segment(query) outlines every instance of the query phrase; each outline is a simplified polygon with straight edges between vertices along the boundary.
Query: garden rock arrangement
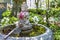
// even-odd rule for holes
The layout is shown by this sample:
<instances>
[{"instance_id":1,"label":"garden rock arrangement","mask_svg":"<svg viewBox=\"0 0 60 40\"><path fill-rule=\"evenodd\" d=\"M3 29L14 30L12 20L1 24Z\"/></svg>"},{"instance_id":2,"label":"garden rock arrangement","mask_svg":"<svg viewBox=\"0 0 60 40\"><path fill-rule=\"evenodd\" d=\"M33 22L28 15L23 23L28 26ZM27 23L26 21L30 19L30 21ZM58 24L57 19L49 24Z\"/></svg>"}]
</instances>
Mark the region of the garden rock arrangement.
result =
<instances>
[{"instance_id":1,"label":"garden rock arrangement","mask_svg":"<svg viewBox=\"0 0 60 40\"><path fill-rule=\"evenodd\" d=\"M31 37L8 37L6 40L53 40L53 38L52 31L48 28L43 25L39 24L36 25L43 26L46 30L47 31L43 34L37 36ZM0 40L5 40L4 38L6 35L0 33Z\"/></svg>"}]
</instances>

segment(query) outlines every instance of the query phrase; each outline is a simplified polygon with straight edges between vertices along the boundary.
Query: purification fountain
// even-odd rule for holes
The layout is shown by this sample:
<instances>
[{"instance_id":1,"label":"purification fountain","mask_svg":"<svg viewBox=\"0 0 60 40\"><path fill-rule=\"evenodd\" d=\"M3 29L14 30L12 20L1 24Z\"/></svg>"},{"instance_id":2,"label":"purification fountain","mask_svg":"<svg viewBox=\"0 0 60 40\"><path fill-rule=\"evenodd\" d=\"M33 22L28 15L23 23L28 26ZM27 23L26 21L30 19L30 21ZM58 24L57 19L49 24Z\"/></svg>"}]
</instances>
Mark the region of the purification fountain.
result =
<instances>
[{"instance_id":1,"label":"purification fountain","mask_svg":"<svg viewBox=\"0 0 60 40\"><path fill-rule=\"evenodd\" d=\"M13 25L16 27L13 30L10 30L10 32L6 36L5 34L2 34L0 33L0 40L53 40L52 31L48 28L47 27L41 24L34 24L29 22L29 13L27 9L28 8L25 2L23 4L21 8L21 11L19 16L19 21L13 24L13 25L9 25L7 27L9 26L9 27L13 27ZM33 27L34 27L33 25L37 25L37 26L40 26L45 28L45 33L41 34L41 35L40 34L35 36L32 36L33 37L25 36L28 35L28 33L30 33L33 30ZM20 37L13 37L13 36L10 36L12 34L24 35L24 36L20 36ZM26 35L23 34L26 34ZM12 29L12 28L11 28ZM6 30L6 29L5 29Z\"/></svg>"}]
</instances>

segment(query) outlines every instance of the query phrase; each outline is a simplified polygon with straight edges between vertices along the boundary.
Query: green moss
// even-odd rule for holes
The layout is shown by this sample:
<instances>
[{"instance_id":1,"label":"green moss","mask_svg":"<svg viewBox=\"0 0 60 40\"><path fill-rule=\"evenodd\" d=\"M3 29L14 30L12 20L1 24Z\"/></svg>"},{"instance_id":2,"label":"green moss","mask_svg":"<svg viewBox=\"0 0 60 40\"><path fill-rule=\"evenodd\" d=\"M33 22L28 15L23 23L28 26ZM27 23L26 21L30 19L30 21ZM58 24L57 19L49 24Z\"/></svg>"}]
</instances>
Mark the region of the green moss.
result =
<instances>
[{"instance_id":1,"label":"green moss","mask_svg":"<svg viewBox=\"0 0 60 40\"><path fill-rule=\"evenodd\" d=\"M37 36L42 34L45 33L45 28L39 26L35 26L33 29L33 30L30 34L29 32L29 36Z\"/></svg>"},{"instance_id":2,"label":"green moss","mask_svg":"<svg viewBox=\"0 0 60 40\"><path fill-rule=\"evenodd\" d=\"M31 32L23 33L22 32L19 34L13 34L13 33L9 36L18 37L31 37L40 35L44 33L46 32L44 31L46 31L44 27L41 27L36 25L33 27ZM15 28L8 27L2 30L5 30L1 32L3 32L3 34L8 34L9 31ZM24 32L24 31L23 30L23 32Z\"/></svg>"}]
</instances>

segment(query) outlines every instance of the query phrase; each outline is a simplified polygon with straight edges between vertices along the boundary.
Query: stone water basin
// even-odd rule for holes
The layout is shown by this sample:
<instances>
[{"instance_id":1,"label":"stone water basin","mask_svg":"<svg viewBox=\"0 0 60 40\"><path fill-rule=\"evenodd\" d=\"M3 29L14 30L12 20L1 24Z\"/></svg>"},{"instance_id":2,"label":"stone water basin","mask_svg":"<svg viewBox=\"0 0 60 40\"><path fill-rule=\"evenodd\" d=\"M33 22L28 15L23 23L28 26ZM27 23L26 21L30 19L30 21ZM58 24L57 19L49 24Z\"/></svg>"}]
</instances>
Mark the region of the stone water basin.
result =
<instances>
[{"instance_id":1,"label":"stone water basin","mask_svg":"<svg viewBox=\"0 0 60 40\"><path fill-rule=\"evenodd\" d=\"M36 24L43 27L46 29L45 33L42 34L37 36L29 37L13 37L9 36L6 40L53 40L53 34L51 30L45 26L41 24ZM7 35L0 33L0 34L0 40L4 40L4 37Z\"/></svg>"}]
</instances>

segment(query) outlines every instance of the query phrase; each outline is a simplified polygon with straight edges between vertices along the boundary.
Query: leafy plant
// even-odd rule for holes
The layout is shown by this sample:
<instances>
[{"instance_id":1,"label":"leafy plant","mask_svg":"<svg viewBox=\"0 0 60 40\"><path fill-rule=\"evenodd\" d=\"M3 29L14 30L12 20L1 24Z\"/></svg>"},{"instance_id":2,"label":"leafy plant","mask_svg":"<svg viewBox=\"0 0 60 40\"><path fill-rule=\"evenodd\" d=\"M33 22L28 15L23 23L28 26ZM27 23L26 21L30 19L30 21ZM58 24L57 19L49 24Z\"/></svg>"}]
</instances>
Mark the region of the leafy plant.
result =
<instances>
[{"instance_id":1,"label":"leafy plant","mask_svg":"<svg viewBox=\"0 0 60 40\"><path fill-rule=\"evenodd\" d=\"M5 17L9 17L11 15L11 11L7 10L4 12L3 12L2 16Z\"/></svg>"},{"instance_id":2,"label":"leafy plant","mask_svg":"<svg viewBox=\"0 0 60 40\"><path fill-rule=\"evenodd\" d=\"M55 1L53 0L50 2L50 7L55 7Z\"/></svg>"},{"instance_id":3,"label":"leafy plant","mask_svg":"<svg viewBox=\"0 0 60 40\"><path fill-rule=\"evenodd\" d=\"M30 22L36 23L34 22L41 23L43 22L43 19L40 15L30 12L30 19L29 17Z\"/></svg>"},{"instance_id":4,"label":"leafy plant","mask_svg":"<svg viewBox=\"0 0 60 40\"><path fill-rule=\"evenodd\" d=\"M43 10L39 8L39 10L38 8L36 12L36 9L29 9L29 12L35 13L35 15L37 11L39 13L37 14L44 15L46 14L46 10Z\"/></svg>"},{"instance_id":5,"label":"leafy plant","mask_svg":"<svg viewBox=\"0 0 60 40\"><path fill-rule=\"evenodd\" d=\"M11 16L11 11L8 10L6 11L2 14L3 18L1 20L1 25L3 26L7 25L12 24L18 20L19 19L13 16Z\"/></svg>"},{"instance_id":6,"label":"leafy plant","mask_svg":"<svg viewBox=\"0 0 60 40\"><path fill-rule=\"evenodd\" d=\"M36 13L36 9L29 9L29 12Z\"/></svg>"}]
</instances>

